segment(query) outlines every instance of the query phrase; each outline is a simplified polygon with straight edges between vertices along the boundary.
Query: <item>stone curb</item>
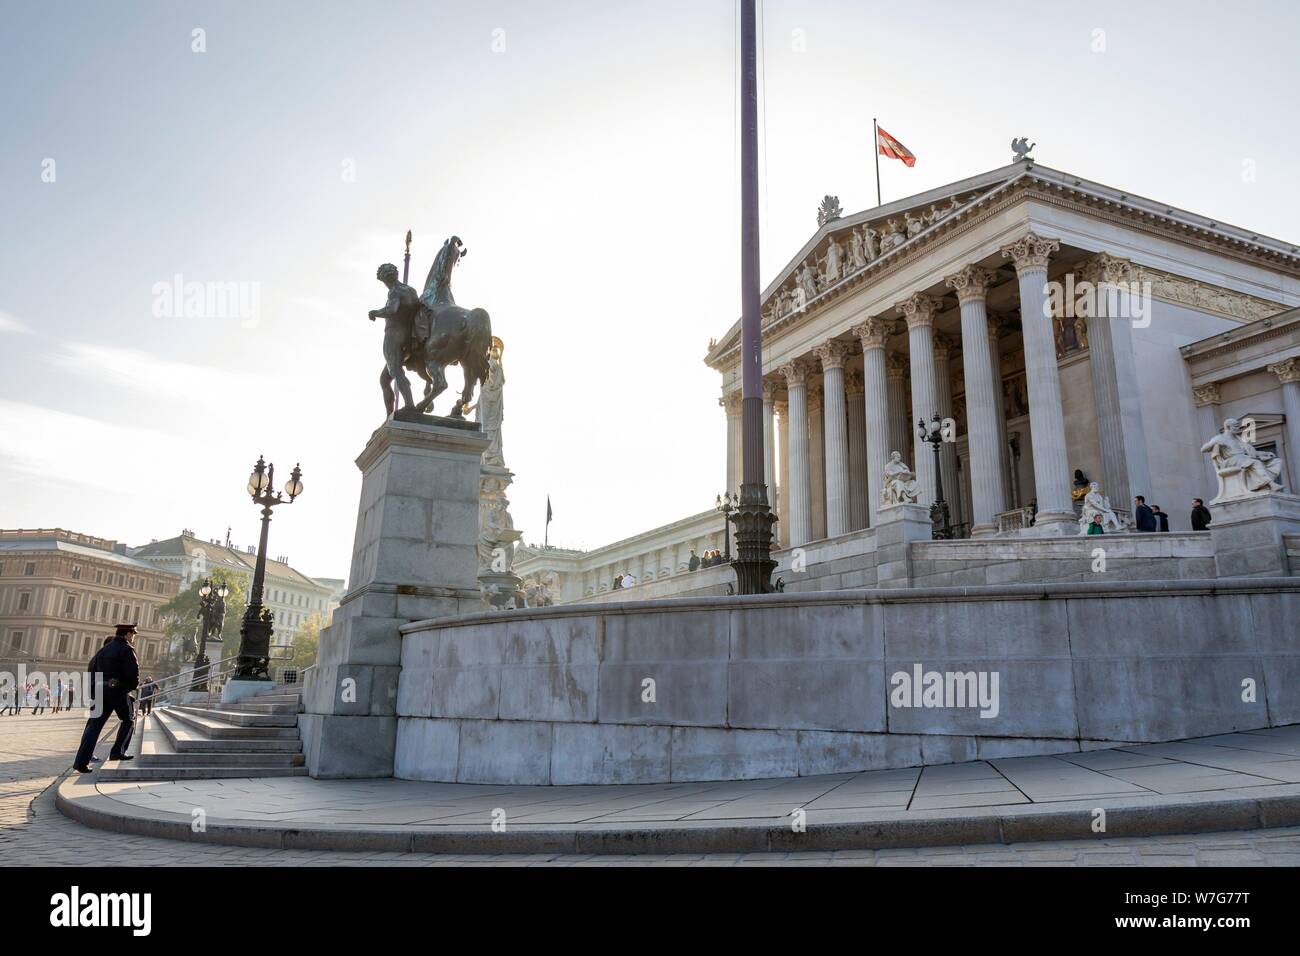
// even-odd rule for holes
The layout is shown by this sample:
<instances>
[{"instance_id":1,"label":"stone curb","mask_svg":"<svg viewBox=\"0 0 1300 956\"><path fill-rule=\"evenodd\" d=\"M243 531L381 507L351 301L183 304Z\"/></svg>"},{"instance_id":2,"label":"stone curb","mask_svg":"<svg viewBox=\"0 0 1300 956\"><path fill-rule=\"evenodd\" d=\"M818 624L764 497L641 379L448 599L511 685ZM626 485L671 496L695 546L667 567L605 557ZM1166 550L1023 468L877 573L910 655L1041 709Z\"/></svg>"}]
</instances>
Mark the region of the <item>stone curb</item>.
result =
<instances>
[{"instance_id":1,"label":"stone curb","mask_svg":"<svg viewBox=\"0 0 1300 956\"><path fill-rule=\"evenodd\" d=\"M991 844L1098 838L1102 839L1300 826L1300 785L1278 785L1280 792L1264 796L1182 796L1163 802L1107 808L1105 834L1091 832L1093 801L1078 801L1048 809L1019 805L947 815L913 812L909 816L809 824L805 832L795 833L789 825L696 822L634 826L607 824L537 826L494 832L487 826L452 828L310 826L289 827L242 820L209 822L204 833L193 833L189 816L166 812L149 813L99 793L93 782L67 778L58 783L56 806L64 815L87 826L125 834L244 847L352 851L475 854L529 853L638 854L848 850Z\"/></svg>"}]
</instances>

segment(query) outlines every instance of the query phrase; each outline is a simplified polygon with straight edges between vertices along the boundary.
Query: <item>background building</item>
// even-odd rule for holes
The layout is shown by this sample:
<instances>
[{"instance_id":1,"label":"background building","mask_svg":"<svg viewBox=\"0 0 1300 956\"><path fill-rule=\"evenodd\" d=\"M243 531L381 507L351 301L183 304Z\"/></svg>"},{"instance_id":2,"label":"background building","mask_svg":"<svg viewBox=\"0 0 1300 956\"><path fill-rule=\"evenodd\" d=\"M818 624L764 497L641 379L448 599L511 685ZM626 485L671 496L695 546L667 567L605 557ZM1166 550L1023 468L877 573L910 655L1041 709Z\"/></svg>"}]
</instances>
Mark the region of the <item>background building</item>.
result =
<instances>
[{"instance_id":1,"label":"background building","mask_svg":"<svg viewBox=\"0 0 1300 956\"><path fill-rule=\"evenodd\" d=\"M251 589L256 562L256 547L250 545L241 550L227 538L224 544L216 539L203 540L196 537L192 531L185 529L178 536L133 549L129 552L135 559L179 576L182 589L210 575L215 569L223 569L242 581L247 591ZM328 614L335 588L320 583L291 567L286 556L267 559L263 602L275 615L274 644L289 645L302 624L314 614Z\"/></svg>"},{"instance_id":2,"label":"background building","mask_svg":"<svg viewBox=\"0 0 1300 956\"><path fill-rule=\"evenodd\" d=\"M46 671L82 669L117 623L137 623L139 627L135 647L143 668L159 663L165 644L159 608L178 594L182 578L173 571L127 556L125 544L61 529L0 530L0 668L8 669L20 663Z\"/></svg>"}]
</instances>

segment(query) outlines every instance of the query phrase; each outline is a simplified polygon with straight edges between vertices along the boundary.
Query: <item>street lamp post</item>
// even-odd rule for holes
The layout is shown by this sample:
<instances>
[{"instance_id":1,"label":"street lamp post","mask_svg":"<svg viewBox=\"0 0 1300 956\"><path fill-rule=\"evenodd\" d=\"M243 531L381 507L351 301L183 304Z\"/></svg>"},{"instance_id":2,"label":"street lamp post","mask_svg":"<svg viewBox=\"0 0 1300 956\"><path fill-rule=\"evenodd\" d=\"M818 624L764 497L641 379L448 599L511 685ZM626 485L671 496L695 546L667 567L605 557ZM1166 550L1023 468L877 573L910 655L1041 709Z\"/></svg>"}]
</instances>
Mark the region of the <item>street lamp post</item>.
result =
<instances>
[{"instance_id":1,"label":"street lamp post","mask_svg":"<svg viewBox=\"0 0 1300 956\"><path fill-rule=\"evenodd\" d=\"M303 491L300 466L296 465L282 492L274 491L274 464L267 465L260 456L246 486L253 503L262 506L262 525L250 600L241 623L239 652L233 676L233 680L256 681L270 681L270 646L273 633L273 612L262 603L269 529L273 508L279 505L292 503Z\"/></svg>"},{"instance_id":2,"label":"street lamp post","mask_svg":"<svg viewBox=\"0 0 1300 956\"><path fill-rule=\"evenodd\" d=\"M730 515L740 507L740 493L727 492L716 497L715 507L724 517L724 562L731 563L730 540Z\"/></svg>"},{"instance_id":3,"label":"street lamp post","mask_svg":"<svg viewBox=\"0 0 1300 956\"><path fill-rule=\"evenodd\" d=\"M953 535L948 504L944 499L944 491L942 483L942 471L940 461L940 447L944 440L942 422L936 413L928 424L922 420L917 421L917 434L922 440L931 444L934 457L934 470L936 485L936 495L930 509L930 517L932 525L932 538L938 540L950 540Z\"/></svg>"},{"instance_id":4,"label":"street lamp post","mask_svg":"<svg viewBox=\"0 0 1300 956\"><path fill-rule=\"evenodd\" d=\"M199 608L198 613L199 631L197 655L194 666L194 676L195 682L191 689L195 691L207 691L210 662L206 654L206 647L209 635L221 627L216 618L224 619L224 601L229 592L229 587L223 580L214 587L210 579L206 579L199 590Z\"/></svg>"}]
</instances>

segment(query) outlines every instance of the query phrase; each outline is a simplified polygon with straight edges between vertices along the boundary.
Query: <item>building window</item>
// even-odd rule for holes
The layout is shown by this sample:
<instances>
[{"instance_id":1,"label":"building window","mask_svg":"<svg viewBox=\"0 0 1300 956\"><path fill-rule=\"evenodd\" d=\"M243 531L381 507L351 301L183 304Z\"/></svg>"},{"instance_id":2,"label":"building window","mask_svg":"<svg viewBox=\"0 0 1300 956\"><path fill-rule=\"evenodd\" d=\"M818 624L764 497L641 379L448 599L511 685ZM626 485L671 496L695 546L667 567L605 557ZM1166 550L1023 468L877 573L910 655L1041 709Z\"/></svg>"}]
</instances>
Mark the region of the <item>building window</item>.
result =
<instances>
[{"instance_id":1,"label":"building window","mask_svg":"<svg viewBox=\"0 0 1300 956\"><path fill-rule=\"evenodd\" d=\"M72 578L75 580L80 580L82 572L81 566L74 566L72 572Z\"/></svg>"},{"instance_id":2,"label":"building window","mask_svg":"<svg viewBox=\"0 0 1300 956\"><path fill-rule=\"evenodd\" d=\"M24 650L25 632L20 630L11 631L10 638L10 643L13 648L20 651Z\"/></svg>"},{"instance_id":3,"label":"building window","mask_svg":"<svg viewBox=\"0 0 1300 956\"><path fill-rule=\"evenodd\" d=\"M61 633L58 638L56 654L61 658L67 655L71 639L71 635L67 633Z\"/></svg>"},{"instance_id":4,"label":"building window","mask_svg":"<svg viewBox=\"0 0 1300 956\"><path fill-rule=\"evenodd\" d=\"M96 570L95 580L96 584L103 584L103 570Z\"/></svg>"},{"instance_id":5,"label":"building window","mask_svg":"<svg viewBox=\"0 0 1300 956\"><path fill-rule=\"evenodd\" d=\"M118 603L114 603L112 607L112 618L115 623L121 621L120 614L120 606Z\"/></svg>"},{"instance_id":6,"label":"building window","mask_svg":"<svg viewBox=\"0 0 1300 956\"><path fill-rule=\"evenodd\" d=\"M98 600L92 600L90 606L89 619L94 620L97 614L98 610Z\"/></svg>"},{"instance_id":7,"label":"building window","mask_svg":"<svg viewBox=\"0 0 1300 956\"><path fill-rule=\"evenodd\" d=\"M29 609L31 596L31 592L21 592L19 598L18 611L25 611Z\"/></svg>"},{"instance_id":8,"label":"building window","mask_svg":"<svg viewBox=\"0 0 1300 956\"><path fill-rule=\"evenodd\" d=\"M24 573L25 576L34 576L36 566L34 562L27 562L25 566Z\"/></svg>"},{"instance_id":9,"label":"building window","mask_svg":"<svg viewBox=\"0 0 1300 956\"><path fill-rule=\"evenodd\" d=\"M68 595L65 602L65 616L72 616L75 614L76 602L76 595Z\"/></svg>"}]
</instances>

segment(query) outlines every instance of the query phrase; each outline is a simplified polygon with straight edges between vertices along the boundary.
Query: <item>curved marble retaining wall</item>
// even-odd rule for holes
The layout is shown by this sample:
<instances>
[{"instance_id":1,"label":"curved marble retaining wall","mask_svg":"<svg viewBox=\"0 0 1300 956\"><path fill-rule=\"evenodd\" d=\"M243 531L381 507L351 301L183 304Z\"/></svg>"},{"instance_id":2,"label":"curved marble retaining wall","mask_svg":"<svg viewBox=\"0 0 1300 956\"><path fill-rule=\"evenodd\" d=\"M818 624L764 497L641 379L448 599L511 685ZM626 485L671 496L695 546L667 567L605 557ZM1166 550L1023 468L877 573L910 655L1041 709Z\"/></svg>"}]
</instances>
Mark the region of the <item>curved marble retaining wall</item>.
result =
<instances>
[{"instance_id":1,"label":"curved marble retaining wall","mask_svg":"<svg viewBox=\"0 0 1300 956\"><path fill-rule=\"evenodd\" d=\"M795 776L1087 749L1123 742L1164 741L1300 722L1300 581L1289 579L851 591L733 598L704 598L530 610L415 623L404 627L394 775L408 779L515 784L643 783ZM900 674L910 676L975 674L990 694L996 679L996 712L904 693Z\"/></svg>"}]
</instances>

